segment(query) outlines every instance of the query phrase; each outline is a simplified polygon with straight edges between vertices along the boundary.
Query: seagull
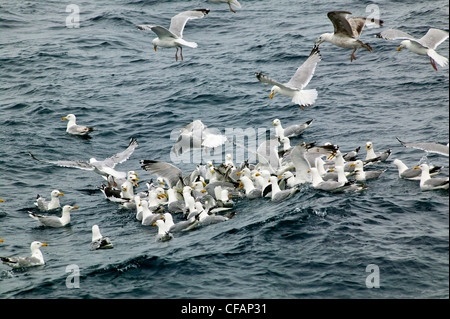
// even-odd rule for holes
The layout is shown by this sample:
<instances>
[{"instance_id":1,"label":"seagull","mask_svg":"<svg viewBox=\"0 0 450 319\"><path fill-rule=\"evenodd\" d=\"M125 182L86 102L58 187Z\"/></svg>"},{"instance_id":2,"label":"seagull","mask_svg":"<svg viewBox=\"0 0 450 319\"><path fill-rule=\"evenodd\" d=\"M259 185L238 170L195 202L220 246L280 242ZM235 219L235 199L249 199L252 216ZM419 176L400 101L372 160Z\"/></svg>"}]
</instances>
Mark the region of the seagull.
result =
<instances>
[{"instance_id":1,"label":"seagull","mask_svg":"<svg viewBox=\"0 0 450 319\"><path fill-rule=\"evenodd\" d=\"M316 167L312 167L311 169L312 179L312 187L315 189L332 192L337 192L335 191L343 190L347 185L348 187L349 183L332 180L328 180L324 181L320 175Z\"/></svg>"},{"instance_id":2,"label":"seagull","mask_svg":"<svg viewBox=\"0 0 450 319\"><path fill-rule=\"evenodd\" d=\"M7 265L14 268L18 268L35 266L44 265L45 263L42 252L40 251L40 247L44 246L48 246L48 244L37 241L33 241L30 246L31 256L25 257L0 257L0 260Z\"/></svg>"},{"instance_id":3,"label":"seagull","mask_svg":"<svg viewBox=\"0 0 450 319\"><path fill-rule=\"evenodd\" d=\"M356 59L354 53L359 48L363 48L371 52L373 52L372 46L354 38L360 37L362 30L366 24L374 24L379 27L383 24L383 20L365 18L363 17L353 17L347 18L351 13L347 11L330 11L327 15L333 24L334 28L334 33L325 33L319 36L319 37L315 44L319 45L325 41L340 47L353 49L350 59L351 62Z\"/></svg>"},{"instance_id":4,"label":"seagull","mask_svg":"<svg viewBox=\"0 0 450 319\"><path fill-rule=\"evenodd\" d=\"M411 148L419 149L427 152L428 153L434 153L446 156L448 157L449 155L449 144L445 145L432 142L426 143L408 143L401 141L397 136L396 138L403 146Z\"/></svg>"},{"instance_id":5,"label":"seagull","mask_svg":"<svg viewBox=\"0 0 450 319\"><path fill-rule=\"evenodd\" d=\"M438 189L448 189L449 187L449 177L441 178L431 178L430 174L429 173L429 166L426 164L422 164L420 165L415 167L415 169L420 169L421 171L420 188L422 191L426 191Z\"/></svg>"},{"instance_id":6,"label":"seagull","mask_svg":"<svg viewBox=\"0 0 450 319\"><path fill-rule=\"evenodd\" d=\"M271 198L272 202L279 202L285 199L286 199L294 194L298 191L298 186L295 186L291 188L283 190L281 190L278 184L278 178L275 176L271 176L268 181L271 183L271 191L272 193ZM261 195L264 197L267 195L267 189L264 191L266 192Z\"/></svg>"},{"instance_id":7,"label":"seagull","mask_svg":"<svg viewBox=\"0 0 450 319\"><path fill-rule=\"evenodd\" d=\"M373 147L373 143L369 141L369 142L366 143L366 151L367 151L365 160L364 161L365 164L370 163L368 162L384 161L390 156L391 152L390 148L383 152L375 152Z\"/></svg>"},{"instance_id":8,"label":"seagull","mask_svg":"<svg viewBox=\"0 0 450 319\"><path fill-rule=\"evenodd\" d=\"M355 167L355 180L361 182L372 179L375 179L379 177L382 173L386 171L386 169L370 171L364 171L363 166L363 162L360 160L358 160L354 162L349 165Z\"/></svg>"},{"instance_id":9,"label":"seagull","mask_svg":"<svg viewBox=\"0 0 450 319\"><path fill-rule=\"evenodd\" d=\"M310 120L300 124L294 124L289 126L285 128L282 127L281 122L279 119L274 119L273 124L274 127L275 125L275 134L280 140L284 137L289 137L287 138L298 136L302 134L311 124L313 120Z\"/></svg>"},{"instance_id":10,"label":"seagull","mask_svg":"<svg viewBox=\"0 0 450 319\"><path fill-rule=\"evenodd\" d=\"M114 168L117 164L125 162L132 154L137 146L139 145L136 139L132 138L128 146L125 150L110 157L102 161L99 161L94 158L90 158L89 162L80 160L60 160L54 161L42 160L38 158L31 153L28 153L33 159L44 163L56 165L62 167L76 168L84 170L93 171L98 174L102 175L106 179L110 175L117 179L126 179L127 175L125 172L120 172L115 170Z\"/></svg>"},{"instance_id":11,"label":"seagull","mask_svg":"<svg viewBox=\"0 0 450 319\"><path fill-rule=\"evenodd\" d=\"M99 227L98 225L93 225L92 228L92 240L90 244L90 248L91 250L104 249L109 249L113 248L113 244L112 243L108 237L103 237L100 232Z\"/></svg>"},{"instance_id":12,"label":"seagull","mask_svg":"<svg viewBox=\"0 0 450 319\"><path fill-rule=\"evenodd\" d=\"M159 219L154 222L153 225L158 227L158 232L156 236L156 241L167 241L173 238L173 236L168 230L168 228L164 221L164 220Z\"/></svg>"},{"instance_id":13,"label":"seagull","mask_svg":"<svg viewBox=\"0 0 450 319\"><path fill-rule=\"evenodd\" d=\"M227 141L227 136L220 134L215 134L200 120L195 120L184 127L180 129L180 134L177 140L173 146L171 151L175 153L177 156L183 153L192 149L205 149L209 148L213 149L223 144Z\"/></svg>"},{"instance_id":14,"label":"seagull","mask_svg":"<svg viewBox=\"0 0 450 319\"><path fill-rule=\"evenodd\" d=\"M42 211L46 211L56 209L61 207L60 205L59 196L64 196L64 194L57 190L53 190L51 193L51 200L49 201L42 197L41 197L38 193L36 202L33 204L37 207Z\"/></svg>"},{"instance_id":15,"label":"seagull","mask_svg":"<svg viewBox=\"0 0 450 319\"><path fill-rule=\"evenodd\" d=\"M54 227L62 227L68 225L70 222L70 213L73 209L77 209L80 207L75 206L65 205L63 208L61 217L51 216L47 216L36 214L32 212L28 211L30 217L40 222L43 226Z\"/></svg>"},{"instance_id":16,"label":"seagull","mask_svg":"<svg viewBox=\"0 0 450 319\"><path fill-rule=\"evenodd\" d=\"M262 191L260 188L256 188L253 183L249 177L244 175L240 177L240 182L239 187L244 188L246 197L249 199L252 199L262 197Z\"/></svg>"},{"instance_id":17,"label":"seagull","mask_svg":"<svg viewBox=\"0 0 450 319\"><path fill-rule=\"evenodd\" d=\"M410 168L399 159L394 159L393 163L398 169L399 174L399 178L407 179L412 180L420 180L421 178L421 170L415 169L414 167ZM433 176L439 173L442 167L440 166L434 166L429 168L429 172L430 176Z\"/></svg>"},{"instance_id":18,"label":"seagull","mask_svg":"<svg viewBox=\"0 0 450 319\"><path fill-rule=\"evenodd\" d=\"M73 114L68 114L67 116L63 117L62 116L62 120L68 120L66 131L69 134L82 136L86 136L90 133L94 131L94 127L88 127L76 124L76 116Z\"/></svg>"},{"instance_id":19,"label":"seagull","mask_svg":"<svg viewBox=\"0 0 450 319\"><path fill-rule=\"evenodd\" d=\"M208 0L209 2L218 3L227 3L229 6L231 12L236 13L236 11L231 7L231 3L232 4L238 8L241 8L241 4L236 0Z\"/></svg>"},{"instance_id":20,"label":"seagull","mask_svg":"<svg viewBox=\"0 0 450 319\"><path fill-rule=\"evenodd\" d=\"M197 19L202 18L211 11L207 9L195 9L193 10L185 11L178 14L171 18L171 23L169 29L156 25L138 25L138 29L143 30L152 30L158 37L153 39L152 43L154 46L154 50L156 51L158 46L165 48L176 48L176 52L175 56L177 62L178 60L178 49L180 49L180 56L182 61L183 59L182 48L186 46L188 47L195 48L198 46L196 42L189 42L183 39L183 30L187 21L191 19Z\"/></svg>"},{"instance_id":21,"label":"seagull","mask_svg":"<svg viewBox=\"0 0 450 319\"><path fill-rule=\"evenodd\" d=\"M311 80L318 62L321 61L321 57L320 52L317 46L315 46L307 59L297 70L292 78L286 83L281 83L276 81L261 73L254 74L261 83L274 85L271 90L270 99L272 99L276 92L289 97L292 97L292 103L299 104L303 111L305 106L308 107L314 103L317 97L317 92L315 89L305 90L304 89Z\"/></svg>"},{"instance_id":22,"label":"seagull","mask_svg":"<svg viewBox=\"0 0 450 319\"><path fill-rule=\"evenodd\" d=\"M419 55L428 56L432 67L437 71L436 63L443 67L445 67L448 63L448 58L445 57L438 54L435 50L439 45L449 37L449 33L445 31L433 28L430 28L426 34L421 39L417 39L402 31L394 29L385 30L376 35L377 37L389 40L402 40L397 50L401 51L402 48L406 48L411 51Z\"/></svg>"}]
</instances>

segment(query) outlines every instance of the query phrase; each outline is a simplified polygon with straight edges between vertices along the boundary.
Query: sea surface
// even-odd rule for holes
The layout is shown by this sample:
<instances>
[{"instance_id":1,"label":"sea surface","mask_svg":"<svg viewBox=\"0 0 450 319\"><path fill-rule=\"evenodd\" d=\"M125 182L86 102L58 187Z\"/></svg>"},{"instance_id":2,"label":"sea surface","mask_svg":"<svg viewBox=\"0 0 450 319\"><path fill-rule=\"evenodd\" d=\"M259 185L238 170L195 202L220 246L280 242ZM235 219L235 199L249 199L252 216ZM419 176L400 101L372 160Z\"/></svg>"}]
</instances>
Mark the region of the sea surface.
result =
<instances>
[{"instance_id":1,"label":"sea surface","mask_svg":"<svg viewBox=\"0 0 450 319\"><path fill-rule=\"evenodd\" d=\"M432 69L428 58L405 50L397 51L399 42L375 38L377 32L396 27L420 39L431 27L449 31L449 1L309 1L287 0L267 1L241 0L242 7L232 14L227 5L197 1L153 1L135 0L113 1L0 1L0 198L5 200L0 206L0 256L28 256L30 243L36 239L49 244L41 248L46 262L44 266L16 271L0 263L0 299L69 298L123 298L144 299L167 298L282 299L449 298L449 191L420 191L419 182L399 179L393 160L398 158L411 167L423 161L444 167L440 176L449 176L449 158L401 146L396 137L408 142L449 142L449 67ZM155 242L156 227L140 225L133 212L105 199L98 189L105 180L93 172L45 164L31 159L27 152L45 160L75 160L104 159L125 149L132 137L140 143L130 158L115 168L122 171L135 170L141 180L137 192L146 190L145 182L156 177L140 168L139 160L148 159L172 162L187 174L208 158L204 151L193 150L191 160L180 160L169 153L180 128L197 119L221 133L239 129L258 132L260 137L273 133L273 119L278 118L285 126L313 119L312 125L292 145L302 142L337 143L343 153L361 146L360 158L365 158L365 142L372 141L376 151L393 150L388 160L367 169L387 169L379 179L368 181L364 193L324 193L304 184L295 196L276 204L267 199L235 199L235 218L174 236L169 242ZM261 72L286 83L309 54L320 33L334 31L326 12L345 9L355 16L377 15L385 22L382 28L365 28L360 39L373 47L373 52L356 50L356 61L350 62L350 51L324 42L320 47L322 58L308 87L318 89L317 102L305 111L280 94L269 100L270 87L257 81L254 73ZM195 8L211 9L205 18L187 22L183 38L198 43L198 49L184 48L184 60L175 61L175 49L153 49L154 32L136 29L138 24L158 24L168 28L172 15ZM55 229L42 227L27 215L38 193L47 198L54 188L64 193L60 203L76 205L70 226ZM74 113L79 123L95 127L91 140L67 135L62 117ZM98 223L102 234L111 238L114 249L90 252L91 226ZM215 164L220 164L226 151L232 154L237 165L246 159L233 145L216 150ZM449 57L449 39L436 48L438 53Z\"/></svg>"}]
</instances>

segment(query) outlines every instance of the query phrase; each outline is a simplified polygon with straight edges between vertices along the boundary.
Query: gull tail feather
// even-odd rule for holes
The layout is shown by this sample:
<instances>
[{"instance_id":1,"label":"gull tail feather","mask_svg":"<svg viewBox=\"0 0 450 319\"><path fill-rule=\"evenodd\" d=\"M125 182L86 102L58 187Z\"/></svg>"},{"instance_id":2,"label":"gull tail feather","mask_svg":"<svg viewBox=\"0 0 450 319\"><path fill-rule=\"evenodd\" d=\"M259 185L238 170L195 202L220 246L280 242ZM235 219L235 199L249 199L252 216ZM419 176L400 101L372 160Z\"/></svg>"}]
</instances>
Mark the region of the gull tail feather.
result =
<instances>
[{"instance_id":1,"label":"gull tail feather","mask_svg":"<svg viewBox=\"0 0 450 319\"><path fill-rule=\"evenodd\" d=\"M292 99L292 102L301 106L308 106L312 105L315 101L318 95L317 90L315 89L311 89L307 90L303 90L296 92Z\"/></svg>"},{"instance_id":2,"label":"gull tail feather","mask_svg":"<svg viewBox=\"0 0 450 319\"><path fill-rule=\"evenodd\" d=\"M445 57L438 54L435 50L431 49L429 49L427 53L428 56L432 59L438 64L442 67L445 67L448 63L448 58Z\"/></svg>"},{"instance_id":3,"label":"gull tail feather","mask_svg":"<svg viewBox=\"0 0 450 319\"><path fill-rule=\"evenodd\" d=\"M241 4L236 0L230 0L230 3L238 8L241 8Z\"/></svg>"}]
</instances>

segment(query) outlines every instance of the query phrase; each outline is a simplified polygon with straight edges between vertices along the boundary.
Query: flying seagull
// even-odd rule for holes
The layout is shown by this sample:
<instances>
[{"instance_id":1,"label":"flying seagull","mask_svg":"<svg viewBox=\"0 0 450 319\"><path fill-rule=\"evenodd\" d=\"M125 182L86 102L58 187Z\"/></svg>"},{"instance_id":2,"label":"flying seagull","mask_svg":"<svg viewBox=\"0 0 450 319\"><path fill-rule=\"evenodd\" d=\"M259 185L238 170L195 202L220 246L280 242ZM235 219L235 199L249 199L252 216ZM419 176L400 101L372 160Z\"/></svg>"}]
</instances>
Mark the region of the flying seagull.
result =
<instances>
[{"instance_id":1,"label":"flying seagull","mask_svg":"<svg viewBox=\"0 0 450 319\"><path fill-rule=\"evenodd\" d=\"M326 41L340 47L353 49L350 59L351 62L356 59L354 53L359 48L363 48L373 53L372 47L368 44L356 39L361 35L363 29L366 24L374 24L377 26L381 26L384 21L377 19L372 19L361 17L346 17L352 13L346 11L330 11L327 15L333 24L334 28L334 33L325 33L319 36L316 42L316 46Z\"/></svg>"},{"instance_id":2,"label":"flying seagull","mask_svg":"<svg viewBox=\"0 0 450 319\"><path fill-rule=\"evenodd\" d=\"M158 37L153 39L152 43L154 46L154 50L156 51L158 46L165 48L176 48L176 52L175 56L177 62L178 60L178 49L180 49L180 56L182 61L183 59L182 48L186 46L188 47L195 48L198 46L196 42L189 42L183 39L183 30L187 21L193 19L197 19L202 18L209 13L210 10L206 9L192 9L194 10L185 11L178 14L171 18L171 23L169 29L167 29L164 27L156 25L138 25L138 29L143 30L152 30Z\"/></svg>"},{"instance_id":3,"label":"flying seagull","mask_svg":"<svg viewBox=\"0 0 450 319\"><path fill-rule=\"evenodd\" d=\"M316 89L304 90L312 78L318 62L321 61L320 51L316 45L312 50L308 58L297 70L291 79L286 83L281 83L261 73L254 74L261 83L274 85L271 90L270 99L272 99L276 92L286 96L292 97L292 102L299 105L304 111L304 106L308 107L314 103L317 97L317 93Z\"/></svg>"},{"instance_id":4,"label":"flying seagull","mask_svg":"<svg viewBox=\"0 0 450 319\"><path fill-rule=\"evenodd\" d=\"M445 57L438 54L435 50L439 45L449 37L449 33L445 31L433 28L430 28L426 34L421 39L417 39L402 31L394 29L386 30L377 34L377 37L389 40L403 40L397 50L400 51L403 47L419 55L428 56L432 67L437 71L436 63L443 67L448 64L448 58Z\"/></svg>"}]
</instances>

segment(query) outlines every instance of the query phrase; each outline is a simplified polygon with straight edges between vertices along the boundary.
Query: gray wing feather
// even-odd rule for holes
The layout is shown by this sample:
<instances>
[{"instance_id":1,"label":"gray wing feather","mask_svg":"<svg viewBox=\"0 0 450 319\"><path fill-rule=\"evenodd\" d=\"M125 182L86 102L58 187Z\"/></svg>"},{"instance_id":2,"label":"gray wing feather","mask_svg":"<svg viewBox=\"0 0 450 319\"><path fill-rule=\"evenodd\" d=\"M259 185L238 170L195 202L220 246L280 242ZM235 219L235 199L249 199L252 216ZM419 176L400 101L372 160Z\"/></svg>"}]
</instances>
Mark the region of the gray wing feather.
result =
<instances>
[{"instance_id":1,"label":"gray wing feather","mask_svg":"<svg viewBox=\"0 0 450 319\"><path fill-rule=\"evenodd\" d=\"M313 76L316 67L318 62L321 61L321 56L318 47L314 47L311 52L308 58L297 70L294 75L285 86L300 90L303 88L309 83Z\"/></svg>"},{"instance_id":2,"label":"gray wing feather","mask_svg":"<svg viewBox=\"0 0 450 319\"><path fill-rule=\"evenodd\" d=\"M65 160L52 161L42 160L38 158L31 153L29 152L30 157L31 157L35 160L45 163L57 165L63 167L77 168L85 170L90 170L90 171L94 170L94 168L90 163L83 161L63 161Z\"/></svg>"},{"instance_id":3,"label":"gray wing feather","mask_svg":"<svg viewBox=\"0 0 450 319\"><path fill-rule=\"evenodd\" d=\"M205 9L193 9L195 10L185 11L180 13L171 18L171 23L169 29L169 31L175 35L180 38L182 38L183 31L185 26L186 22L191 19L196 19L203 18L207 13L208 15L209 10Z\"/></svg>"},{"instance_id":4,"label":"gray wing feather","mask_svg":"<svg viewBox=\"0 0 450 319\"><path fill-rule=\"evenodd\" d=\"M415 41L417 41L417 39L416 39L410 35L402 31L395 29L390 29L381 32L377 34L377 37L382 38L388 40L395 40L399 39L406 40L404 39Z\"/></svg>"},{"instance_id":5,"label":"gray wing feather","mask_svg":"<svg viewBox=\"0 0 450 319\"><path fill-rule=\"evenodd\" d=\"M432 143L408 143L401 141L397 136L396 138L403 146L411 148L419 149L427 152L440 154L442 155L449 156L449 147L450 146L441 144L430 142Z\"/></svg>"},{"instance_id":6,"label":"gray wing feather","mask_svg":"<svg viewBox=\"0 0 450 319\"><path fill-rule=\"evenodd\" d=\"M275 85L288 90L292 90L294 89L293 88L285 86L285 85L261 73L255 73L256 76L259 81L265 84ZM295 89L293 90L298 90L299 89Z\"/></svg>"},{"instance_id":7,"label":"gray wing feather","mask_svg":"<svg viewBox=\"0 0 450 319\"><path fill-rule=\"evenodd\" d=\"M445 31L437 29L432 28L428 30L428 31L423 37L418 40L418 42L424 46L429 48L434 49L449 37L449 33Z\"/></svg>"},{"instance_id":8,"label":"gray wing feather","mask_svg":"<svg viewBox=\"0 0 450 319\"><path fill-rule=\"evenodd\" d=\"M171 164L164 162L149 160L141 160L140 163L143 169L163 178L168 181L170 187L175 186L182 177L182 171L177 167Z\"/></svg>"},{"instance_id":9,"label":"gray wing feather","mask_svg":"<svg viewBox=\"0 0 450 319\"><path fill-rule=\"evenodd\" d=\"M354 37L352 28L346 17L346 16L351 14L350 12L346 11L332 11L327 13L327 15L333 24L334 28L334 34L343 34L350 37Z\"/></svg>"},{"instance_id":10,"label":"gray wing feather","mask_svg":"<svg viewBox=\"0 0 450 319\"><path fill-rule=\"evenodd\" d=\"M122 163L129 159L129 158L132 154L137 146L139 145L136 139L132 138L127 148L127 149L108 158L103 162L103 164L112 168L114 168L116 164Z\"/></svg>"}]
</instances>

